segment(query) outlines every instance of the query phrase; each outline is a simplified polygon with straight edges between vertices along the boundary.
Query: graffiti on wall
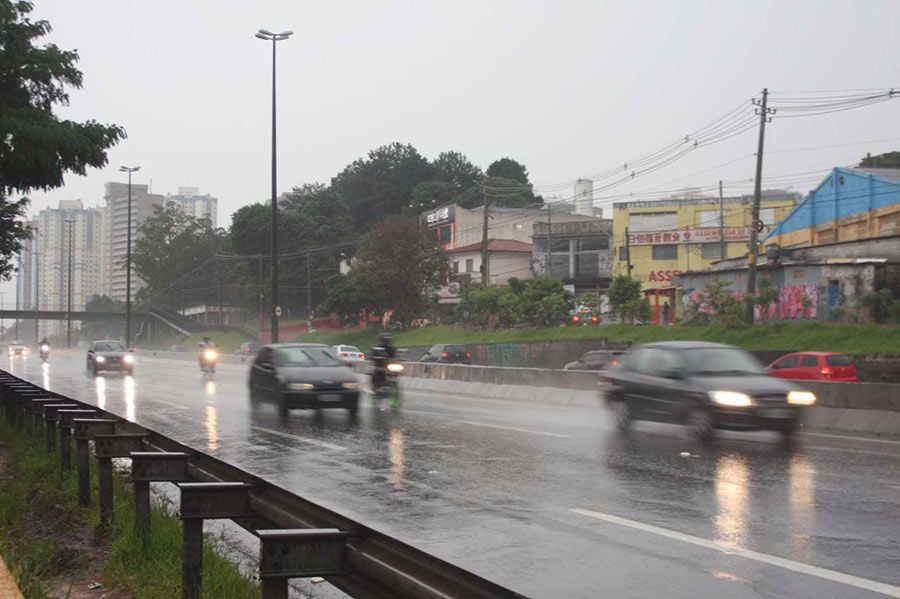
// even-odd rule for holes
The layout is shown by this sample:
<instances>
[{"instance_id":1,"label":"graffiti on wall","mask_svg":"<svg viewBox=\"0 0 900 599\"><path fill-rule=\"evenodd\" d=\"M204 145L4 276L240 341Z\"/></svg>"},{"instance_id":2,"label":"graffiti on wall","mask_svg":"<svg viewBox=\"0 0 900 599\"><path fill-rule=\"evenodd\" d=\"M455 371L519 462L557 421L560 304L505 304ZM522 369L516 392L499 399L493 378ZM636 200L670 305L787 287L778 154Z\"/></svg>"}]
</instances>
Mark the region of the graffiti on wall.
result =
<instances>
[{"instance_id":1,"label":"graffiti on wall","mask_svg":"<svg viewBox=\"0 0 900 599\"><path fill-rule=\"evenodd\" d=\"M815 319L817 315L817 307L819 299L818 288L814 285L798 285L784 288L780 291L778 300L767 307L756 306L755 315L757 320L772 320L777 318L783 320L806 319Z\"/></svg>"}]
</instances>

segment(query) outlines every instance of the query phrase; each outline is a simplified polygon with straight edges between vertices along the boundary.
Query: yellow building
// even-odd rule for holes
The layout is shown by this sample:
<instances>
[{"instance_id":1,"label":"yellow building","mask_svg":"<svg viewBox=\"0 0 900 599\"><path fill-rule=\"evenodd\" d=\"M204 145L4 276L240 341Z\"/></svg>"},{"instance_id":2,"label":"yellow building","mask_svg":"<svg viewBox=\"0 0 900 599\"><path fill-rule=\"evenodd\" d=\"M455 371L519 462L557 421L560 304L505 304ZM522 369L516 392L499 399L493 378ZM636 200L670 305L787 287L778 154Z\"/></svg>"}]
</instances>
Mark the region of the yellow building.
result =
<instances>
[{"instance_id":1,"label":"yellow building","mask_svg":"<svg viewBox=\"0 0 900 599\"><path fill-rule=\"evenodd\" d=\"M628 258L626 250L626 230L630 249L631 275L642 283L643 289L651 289L669 286L675 274L692 270L702 270L721 258L721 236L724 229L726 257L730 258L743 256L748 252L752 229L751 224L752 195L722 199L713 198L679 199L614 203L613 208L614 251L614 274L628 274ZM761 202L760 217L764 229L758 236L761 241L770 229L790 212L800 198L799 194L784 192L764 192ZM720 215L724 216L724 228L721 223Z\"/></svg>"}]
</instances>

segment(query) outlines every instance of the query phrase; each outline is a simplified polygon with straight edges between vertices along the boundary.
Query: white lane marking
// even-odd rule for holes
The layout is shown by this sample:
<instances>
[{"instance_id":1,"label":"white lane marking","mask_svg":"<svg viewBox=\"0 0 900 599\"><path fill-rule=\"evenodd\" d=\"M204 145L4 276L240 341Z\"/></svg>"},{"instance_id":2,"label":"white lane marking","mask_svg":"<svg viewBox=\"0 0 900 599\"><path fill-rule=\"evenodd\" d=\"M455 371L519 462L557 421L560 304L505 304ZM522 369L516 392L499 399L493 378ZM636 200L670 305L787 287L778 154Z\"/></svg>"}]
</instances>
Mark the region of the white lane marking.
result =
<instances>
[{"instance_id":1,"label":"white lane marking","mask_svg":"<svg viewBox=\"0 0 900 599\"><path fill-rule=\"evenodd\" d=\"M811 436L829 438L858 441L863 442L880 443L885 444L900 445L900 441L868 438L844 435L838 435L822 433L806 433L805 431L804 436Z\"/></svg>"},{"instance_id":2,"label":"white lane marking","mask_svg":"<svg viewBox=\"0 0 900 599\"><path fill-rule=\"evenodd\" d=\"M571 438L571 435L566 435L533 430L489 424L470 421L458 421L461 423L476 426L487 427L520 432L532 434L541 435L559 438Z\"/></svg>"},{"instance_id":3,"label":"white lane marking","mask_svg":"<svg viewBox=\"0 0 900 599\"><path fill-rule=\"evenodd\" d=\"M582 509L570 509L575 513L611 523L635 529L706 548L729 555L735 555L759 562L783 568L804 574L882 594L900 599L900 587L878 582L758 552L738 547L726 545L695 536L608 514Z\"/></svg>"},{"instance_id":4,"label":"white lane marking","mask_svg":"<svg viewBox=\"0 0 900 599\"><path fill-rule=\"evenodd\" d=\"M251 426L251 429L277 436L287 438L309 444L320 446L329 449L345 451L347 449L341 446L325 442L315 440L279 431L257 426Z\"/></svg>"}]
</instances>

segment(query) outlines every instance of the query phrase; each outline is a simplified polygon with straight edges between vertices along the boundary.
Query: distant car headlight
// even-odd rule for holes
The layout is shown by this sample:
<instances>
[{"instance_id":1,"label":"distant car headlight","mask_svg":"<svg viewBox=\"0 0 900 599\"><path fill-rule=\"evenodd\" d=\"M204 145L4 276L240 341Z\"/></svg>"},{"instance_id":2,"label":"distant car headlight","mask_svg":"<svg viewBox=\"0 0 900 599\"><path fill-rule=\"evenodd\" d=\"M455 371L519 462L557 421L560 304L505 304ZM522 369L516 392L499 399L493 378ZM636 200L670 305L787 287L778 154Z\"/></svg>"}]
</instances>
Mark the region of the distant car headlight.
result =
<instances>
[{"instance_id":1,"label":"distant car headlight","mask_svg":"<svg viewBox=\"0 0 900 599\"><path fill-rule=\"evenodd\" d=\"M355 382L346 382L341 384L344 389L353 390L358 389L359 385Z\"/></svg>"},{"instance_id":2,"label":"distant car headlight","mask_svg":"<svg viewBox=\"0 0 900 599\"><path fill-rule=\"evenodd\" d=\"M314 389L314 385L309 383L288 383L288 388L292 390L310 390Z\"/></svg>"},{"instance_id":3,"label":"distant car headlight","mask_svg":"<svg viewBox=\"0 0 900 599\"><path fill-rule=\"evenodd\" d=\"M105 357L98 355L96 356L95 357L95 362L98 363L103 363L106 361Z\"/></svg>"},{"instance_id":4,"label":"distant car headlight","mask_svg":"<svg viewBox=\"0 0 900 599\"><path fill-rule=\"evenodd\" d=\"M753 403L752 399L747 394L730 391L711 391L709 394L710 399L715 403L720 405L738 407L744 407L752 405Z\"/></svg>"},{"instance_id":5,"label":"distant car headlight","mask_svg":"<svg viewBox=\"0 0 900 599\"><path fill-rule=\"evenodd\" d=\"M126 364L133 364L134 361L134 357L130 355L127 355L123 356L123 362Z\"/></svg>"},{"instance_id":6,"label":"distant car headlight","mask_svg":"<svg viewBox=\"0 0 900 599\"><path fill-rule=\"evenodd\" d=\"M788 393L787 398L788 403L799 405L810 405L815 404L816 400L814 393L805 391L792 391Z\"/></svg>"},{"instance_id":7,"label":"distant car headlight","mask_svg":"<svg viewBox=\"0 0 900 599\"><path fill-rule=\"evenodd\" d=\"M395 373L399 373L403 371L405 367L401 364L397 363L390 363L387 365L387 369L391 372Z\"/></svg>"}]
</instances>

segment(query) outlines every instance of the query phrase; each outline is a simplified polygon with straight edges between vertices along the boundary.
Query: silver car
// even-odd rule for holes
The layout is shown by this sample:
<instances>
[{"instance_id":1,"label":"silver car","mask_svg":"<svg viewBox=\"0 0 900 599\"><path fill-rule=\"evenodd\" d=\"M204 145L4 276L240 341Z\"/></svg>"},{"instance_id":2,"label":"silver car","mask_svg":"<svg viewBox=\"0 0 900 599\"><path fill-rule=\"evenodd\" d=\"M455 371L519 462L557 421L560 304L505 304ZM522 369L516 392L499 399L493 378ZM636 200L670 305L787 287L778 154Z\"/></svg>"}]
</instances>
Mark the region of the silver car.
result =
<instances>
[{"instance_id":1,"label":"silver car","mask_svg":"<svg viewBox=\"0 0 900 599\"><path fill-rule=\"evenodd\" d=\"M331 347L338 357L343 363L360 362L365 361L365 355L358 347L350 345L336 345Z\"/></svg>"}]
</instances>

